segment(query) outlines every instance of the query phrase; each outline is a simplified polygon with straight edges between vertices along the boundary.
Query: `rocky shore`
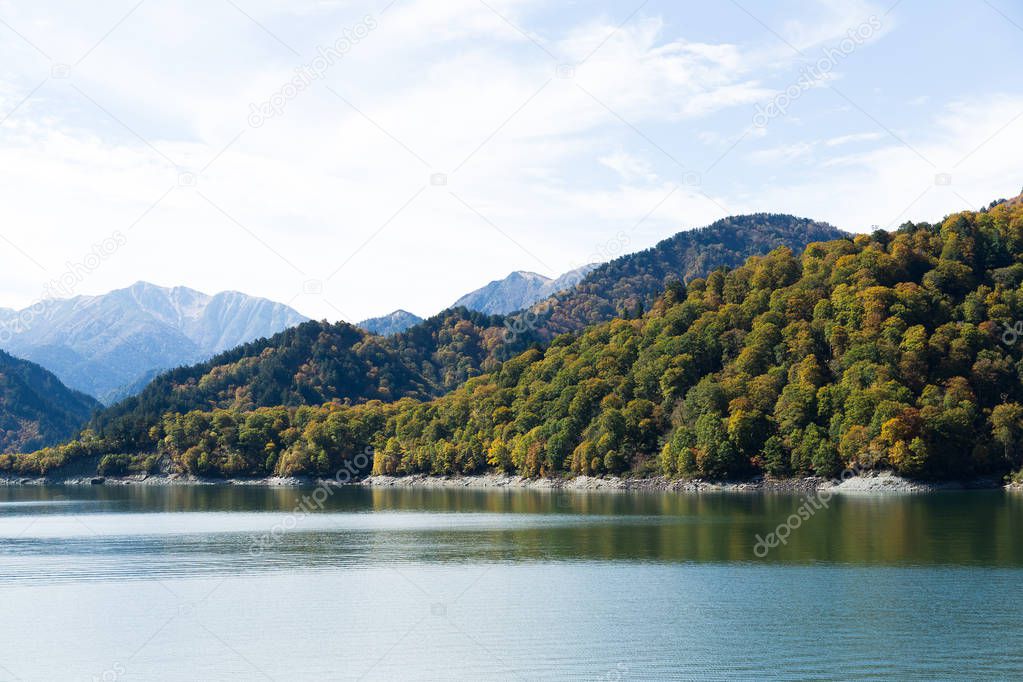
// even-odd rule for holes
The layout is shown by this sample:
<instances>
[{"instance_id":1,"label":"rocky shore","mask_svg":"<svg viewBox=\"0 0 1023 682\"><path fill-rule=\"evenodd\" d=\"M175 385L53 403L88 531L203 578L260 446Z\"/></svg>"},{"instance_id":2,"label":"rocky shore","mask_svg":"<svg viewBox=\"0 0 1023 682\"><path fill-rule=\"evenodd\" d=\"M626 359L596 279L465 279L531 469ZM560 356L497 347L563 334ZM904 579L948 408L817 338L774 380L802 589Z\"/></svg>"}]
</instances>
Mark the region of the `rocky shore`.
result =
<instances>
[{"instance_id":1,"label":"rocky shore","mask_svg":"<svg viewBox=\"0 0 1023 682\"><path fill-rule=\"evenodd\" d=\"M887 471L856 476L840 480L812 477L780 479L760 478L747 481L721 482L698 480L674 480L661 477L639 478L599 477L580 476L572 478L526 478L505 474L494 473L474 476L434 476L422 475L400 476L372 476L362 480L361 485L382 488L401 488L405 487L483 489L549 489L591 491L657 491L691 493L708 492L789 492L804 493L827 489L831 492L844 493L911 493L1000 487L1001 483L993 479L936 483L908 480Z\"/></svg>"},{"instance_id":2,"label":"rocky shore","mask_svg":"<svg viewBox=\"0 0 1023 682\"><path fill-rule=\"evenodd\" d=\"M500 473L492 473L470 476L433 476L422 474L403 476L371 476L351 483L312 477L277 477L216 479L177 474L159 474L118 476L78 475L34 477L0 474L0 485L145 486L172 486L177 485L279 487L295 488L324 486L355 485L376 488L420 488L493 490L502 489L596 491L635 491L697 493L739 493L756 492L809 493L821 490L846 494L913 493L1003 487L1002 483L996 479L944 482L925 482L906 479L889 472L874 472L837 480L815 477L776 479L763 477L745 481L724 482L699 480L675 480L658 477L641 478L580 476L571 478L528 478ZM1005 488L1023 490L1019 484L1010 484Z\"/></svg>"},{"instance_id":3,"label":"rocky shore","mask_svg":"<svg viewBox=\"0 0 1023 682\"><path fill-rule=\"evenodd\" d=\"M332 480L323 480L311 477L286 477L236 478L230 479L197 477L188 475L164 474L117 476L68 476L52 475L41 477L29 477L2 474L0 478L0 486L40 486L45 485L92 486L174 486L178 485L201 486L240 486L263 487L314 487L318 485L340 485Z\"/></svg>"}]
</instances>

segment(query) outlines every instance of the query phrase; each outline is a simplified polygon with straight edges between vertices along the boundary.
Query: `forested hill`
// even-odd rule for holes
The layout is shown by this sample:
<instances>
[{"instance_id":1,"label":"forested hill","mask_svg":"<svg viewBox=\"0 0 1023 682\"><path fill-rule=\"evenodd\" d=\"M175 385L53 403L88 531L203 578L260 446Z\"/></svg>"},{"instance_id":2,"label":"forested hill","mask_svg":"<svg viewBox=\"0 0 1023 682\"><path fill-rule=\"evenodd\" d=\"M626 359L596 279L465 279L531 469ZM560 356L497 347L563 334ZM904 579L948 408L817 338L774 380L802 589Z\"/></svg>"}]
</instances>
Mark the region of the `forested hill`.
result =
<instances>
[{"instance_id":1,"label":"forested hill","mask_svg":"<svg viewBox=\"0 0 1023 682\"><path fill-rule=\"evenodd\" d=\"M947 478L1018 471L1023 461L1023 229L1023 204L1005 203L984 212L954 214L938 225L919 224L810 246L800 258L784 247L731 271L672 285L641 319L620 319L556 339L545 351L532 349L437 400L310 408L204 412L166 416L156 434L160 448L181 470L206 474L331 474L366 446L374 448L377 473L473 473L492 468L533 475L665 472L669 476L731 478L761 473L834 475L852 465L890 469L909 476Z\"/></svg>"},{"instance_id":2,"label":"forested hill","mask_svg":"<svg viewBox=\"0 0 1023 682\"><path fill-rule=\"evenodd\" d=\"M157 377L140 393L97 413L89 426L104 436L129 448L146 444L149 430L164 413L217 408L245 409L273 405L291 406L320 404L331 401L393 400L403 397L427 398L437 393L421 373L411 368L415 363L406 361L379 338L349 324L310 321L284 331L270 338L248 343L219 355L206 362L169 371Z\"/></svg>"},{"instance_id":3,"label":"forested hill","mask_svg":"<svg viewBox=\"0 0 1023 682\"><path fill-rule=\"evenodd\" d=\"M16 358L0 350L0 452L27 451L64 441L73 436L100 404L91 397L68 388L62 384L56 376L34 363Z\"/></svg>"},{"instance_id":4,"label":"forested hill","mask_svg":"<svg viewBox=\"0 0 1023 682\"><path fill-rule=\"evenodd\" d=\"M651 302L667 281L705 274L716 267L741 263L750 253L765 253L781 244L800 251L806 243L844 234L834 228L801 218L760 214L723 220L705 229L683 232L643 252L622 257L591 272L579 285L579 292L552 298L543 315L514 318L473 312L462 308L452 308L391 337L372 336L350 325L310 322L258 342L247 344L199 365L178 369L157 378L139 394L101 412L90 427L127 449L151 447L150 429L165 413L217 408L247 409L264 406L316 405L333 400L363 401L440 396L481 373L497 370L501 362L534 345L546 343L557 329L578 329L592 322L611 320L618 311L633 311L638 302Z\"/></svg>"},{"instance_id":5,"label":"forested hill","mask_svg":"<svg viewBox=\"0 0 1023 682\"><path fill-rule=\"evenodd\" d=\"M724 218L707 227L679 233L646 250L624 256L600 266L586 276L576 287L533 306L522 318L522 325L538 329L546 339L560 333L578 331L588 326L617 317L633 317L645 310L664 290L669 279L687 280L705 276L718 267L734 268L742 265L750 256L765 254L783 245L798 253L809 243L848 237L846 233L828 224L789 215L760 213Z\"/></svg>"}]
</instances>

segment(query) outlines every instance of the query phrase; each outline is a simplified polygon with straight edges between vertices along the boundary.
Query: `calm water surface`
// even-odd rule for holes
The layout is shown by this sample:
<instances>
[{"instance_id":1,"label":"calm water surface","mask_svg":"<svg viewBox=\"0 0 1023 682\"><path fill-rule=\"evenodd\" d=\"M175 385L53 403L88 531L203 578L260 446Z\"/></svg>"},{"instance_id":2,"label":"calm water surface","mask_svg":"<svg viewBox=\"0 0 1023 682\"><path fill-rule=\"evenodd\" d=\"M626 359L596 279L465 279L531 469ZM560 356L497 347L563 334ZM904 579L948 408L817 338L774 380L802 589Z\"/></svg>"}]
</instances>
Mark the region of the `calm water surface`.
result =
<instances>
[{"instance_id":1,"label":"calm water surface","mask_svg":"<svg viewBox=\"0 0 1023 682\"><path fill-rule=\"evenodd\" d=\"M805 502L797 495L501 492L349 489L334 492L311 514L313 490L190 487L0 488L0 680L535 679L1018 679L1023 668L1023 496L999 491L835 498L762 559L754 554L755 537L770 534Z\"/></svg>"}]
</instances>

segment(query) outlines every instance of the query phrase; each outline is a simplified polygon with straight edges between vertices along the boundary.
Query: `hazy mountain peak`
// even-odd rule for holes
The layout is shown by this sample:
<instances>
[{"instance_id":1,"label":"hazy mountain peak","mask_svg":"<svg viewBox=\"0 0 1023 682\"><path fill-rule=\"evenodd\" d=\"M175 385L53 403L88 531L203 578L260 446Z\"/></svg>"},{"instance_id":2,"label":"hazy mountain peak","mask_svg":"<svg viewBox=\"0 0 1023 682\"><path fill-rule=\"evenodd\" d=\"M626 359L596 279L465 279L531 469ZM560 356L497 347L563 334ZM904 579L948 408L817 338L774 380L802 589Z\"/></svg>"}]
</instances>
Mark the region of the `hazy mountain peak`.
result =
<instances>
[{"instance_id":1,"label":"hazy mountain peak","mask_svg":"<svg viewBox=\"0 0 1023 682\"><path fill-rule=\"evenodd\" d=\"M548 282L552 279L541 274L530 271L518 270L511 273L508 277L520 277L518 278Z\"/></svg>"},{"instance_id":2,"label":"hazy mountain peak","mask_svg":"<svg viewBox=\"0 0 1023 682\"><path fill-rule=\"evenodd\" d=\"M568 271L550 283L549 288L552 294L575 287L591 272L601 265L600 263L590 263Z\"/></svg>"},{"instance_id":3,"label":"hazy mountain peak","mask_svg":"<svg viewBox=\"0 0 1023 682\"><path fill-rule=\"evenodd\" d=\"M387 336L401 332L423 321L423 319L416 315L402 309L398 309L386 315L370 319L364 320L356 325L371 333Z\"/></svg>"},{"instance_id":4,"label":"hazy mountain peak","mask_svg":"<svg viewBox=\"0 0 1023 682\"><path fill-rule=\"evenodd\" d=\"M503 279L495 280L457 300L452 307L464 306L469 309L489 314L505 314L521 310L563 289L573 286L596 265L586 265L553 279L537 273L528 271L514 271Z\"/></svg>"},{"instance_id":5,"label":"hazy mountain peak","mask_svg":"<svg viewBox=\"0 0 1023 682\"><path fill-rule=\"evenodd\" d=\"M67 385L103 399L155 371L193 363L245 342L271 335L308 319L286 305L234 291L211 295L184 286L164 287L139 280L131 285L108 293L48 301L45 314L27 316L28 323L9 327L14 336L4 346L7 350L40 364L53 372ZM3 316L8 320L19 313L11 311Z\"/></svg>"}]
</instances>

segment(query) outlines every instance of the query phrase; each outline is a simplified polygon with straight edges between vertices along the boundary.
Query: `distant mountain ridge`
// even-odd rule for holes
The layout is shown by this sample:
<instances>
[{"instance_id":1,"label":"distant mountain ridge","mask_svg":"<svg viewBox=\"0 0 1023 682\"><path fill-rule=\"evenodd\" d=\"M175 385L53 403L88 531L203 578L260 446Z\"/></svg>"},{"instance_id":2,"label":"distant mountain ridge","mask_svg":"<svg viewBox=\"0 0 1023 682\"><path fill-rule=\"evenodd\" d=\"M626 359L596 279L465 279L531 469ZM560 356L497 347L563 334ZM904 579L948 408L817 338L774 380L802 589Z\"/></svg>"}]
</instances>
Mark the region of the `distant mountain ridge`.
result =
<instances>
[{"instance_id":1,"label":"distant mountain ridge","mask_svg":"<svg viewBox=\"0 0 1023 682\"><path fill-rule=\"evenodd\" d=\"M101 407L100 403L88 395L68 389L53 374L36 364L0 351L0 452L29 451L66 440L75 434L95 410Z\"/></svg>"},{"instance_id":2,"label":"distant mountain ridge","mask_svg":"<svg viewBox=\"0 0 1023 682\"><path fill-rule=\"evenodd\" d=\"M139 281L132 286L100 295L45 301L39 306L21 311L0 311L0 328L7 331L0 339L5 350L39 364L51 371L68 386L103 400L122 395L126 389L157 371L196 362L251 340L272 335L308 319L286 305L232 291L210 295L185 287L167 288Z\"/></svg>"},{"instance_id":3,"label":"distant mountain ridge","mask_svg":"<svg viewBox=\"0 0 1023 682\"><path fill-rule=\"evenodd\" d=\"M522 310L556 293L573 287L585 278L587 274L600 265L593 263L576 268L553 279L537 273L525 271L514 271L504 278L490 283L461 297L451 305L450 309L463 308L490 315L503 315ZM390 314L361 321L357 326L371 333L386 336L397 334L423 322L423 318L399 308Z\"/></svg>"},{"instance_id":4,"label":"distant mountain ridge","mask_svg":"<svg viewBox=\"0 0 1023 682\"><path fill-rule=\"evenodd\" d=\"M502 279L493 281L484 286L461 297L450 307L454 308L462 307L488 314L507 314L524 309L558 292L574 286L599 265L594 263L582 266L553 279L537 273L525 271L515 271Z\"/></svg>"},{"instance_id":5,"label":"distant mountain ridge","mask_svg":"<svg viewBox=\"0 0 1023 682\"><path fill-rule=\"evenodd\" d=\"M749 255L764 254L782 245L798 253L810 242L845 238L849 235L829 225L787 215L760 214L724 219L707 228L682 232L643 252L620 257L588 274L578 286L535 306L539 312L527 311L509 316L489 315L461 307L450 309L389 337L374 335L344 323L309 322L264 340L233 349L207 362L160 375L140 393L97 413L90 425L116 449L126 451L157 446L149 432L168 413L217 408L250 409L258 407L313 405L334 401L357 403L375 400L419 399L446 394L472 377L499 369L503 362L529 348L544 345L560 333L573 332L617 316L635 317L674 281L706 275L718 267L742 263Z\"/></svg>"},{"instance_id":6,"label":"distant mountain ridge","mask_svg":"<svg viewBox=\"0 0 1023 682\"><path fill-rule=\"evenodd\" d=\"M387 315L368 319L359 322L357 326L371 333L383 336L389 336L404 331L410 327L423 322L423 318L404 310L400 309Z\"/></svg>"}]
</instances>

